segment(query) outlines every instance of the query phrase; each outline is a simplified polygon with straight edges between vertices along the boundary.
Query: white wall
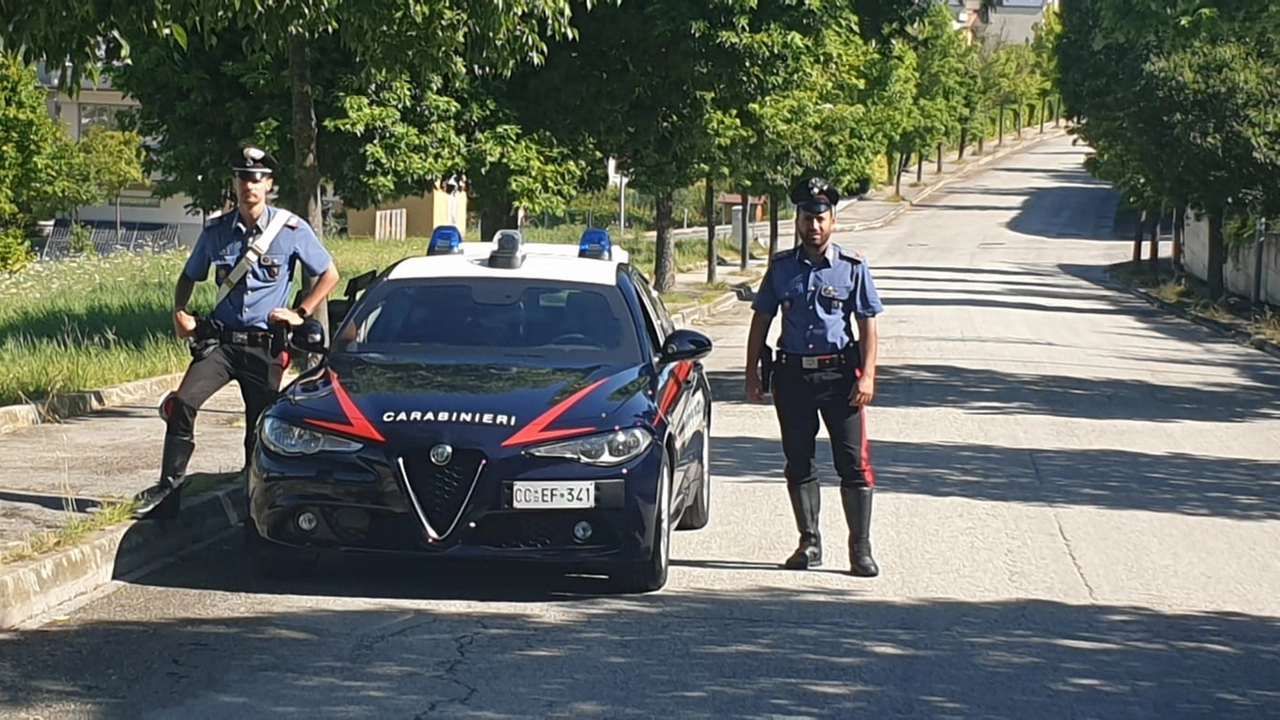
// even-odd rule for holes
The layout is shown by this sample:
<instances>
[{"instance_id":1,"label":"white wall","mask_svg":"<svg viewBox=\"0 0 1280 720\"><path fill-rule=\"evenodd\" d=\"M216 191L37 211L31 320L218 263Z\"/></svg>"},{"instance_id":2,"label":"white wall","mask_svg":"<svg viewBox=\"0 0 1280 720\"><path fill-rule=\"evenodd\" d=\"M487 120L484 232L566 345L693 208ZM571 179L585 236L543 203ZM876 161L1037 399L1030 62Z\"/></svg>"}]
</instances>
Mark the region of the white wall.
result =
<instances>
[{"instance_id":1,"label":"white wall","mask_svg":"<svg viewBox=\"0 0 1280 720\"><path fill-rule=\"evenodd\" d=\"M1189 213L1186 220L1184 240L1184 262L1190 274L1203 280L1208 277L1208 220L1196 220L1194 214ZM1248 298L1252 297L1254 258L1254 250L1252 246L1241 251L1236 257L1227 256L1224 271L1224 283L1229 292ZM1264 243L1262 293L1264 301L1273 304L1280 304L1280 240L1270 239Z\"/></svg>"}]
</instances>

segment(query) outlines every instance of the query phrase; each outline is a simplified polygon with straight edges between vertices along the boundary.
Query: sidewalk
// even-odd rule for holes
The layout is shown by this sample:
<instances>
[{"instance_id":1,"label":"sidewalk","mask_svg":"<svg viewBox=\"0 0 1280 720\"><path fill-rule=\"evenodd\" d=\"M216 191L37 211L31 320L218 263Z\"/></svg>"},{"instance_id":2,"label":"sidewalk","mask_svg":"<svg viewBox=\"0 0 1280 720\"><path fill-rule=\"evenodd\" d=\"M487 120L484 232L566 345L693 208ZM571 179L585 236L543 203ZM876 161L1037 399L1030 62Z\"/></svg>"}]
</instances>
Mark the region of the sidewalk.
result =
<instances>
[{"instance_id":1,"label":"sidewalk","mask_svg":"<svg viewBox=\"0 0 1280 720\"><path fill-rule=\"evenodd\" d=\"M76 596L239 523L243 499L235 480L243 459L243 424L238 387L233 383L211 399L197 419L197 447L189 467L192 488L184 493L184 516L178 528L164 528L120 518L109 527L88 532L73 529L90 519L106 500L128 498L157 479L164 425L155 408L162 393L176 387L180 375L129 384L128 392L104 391L58 403L60 417L37 424L38 416L30 407L0 408L0 629L11 627ZM748 269L740 273L736 263L717 266L717 286L705 285L706 266L682 269L668 306L677 324L687 325L749 297L767 263L767 247L755 243ZM890 202L884 189L840 206L837 231L883 226L944 183L967 174L996 156L994 144L982 158L969 158L962 164L947 162L940 177L926 165L923 187L913 187L914 169L903 180L904 202ZM1006 141L999 156L1061 133L1047 128L1044 135L1028 129L1021 143ZM780 248L791 247L790 222L780 225ZM64 538L59 547L49 548L49 538L61 532ZM767 245L768 223L755 227Z\"/></svg>"}]
</instances>

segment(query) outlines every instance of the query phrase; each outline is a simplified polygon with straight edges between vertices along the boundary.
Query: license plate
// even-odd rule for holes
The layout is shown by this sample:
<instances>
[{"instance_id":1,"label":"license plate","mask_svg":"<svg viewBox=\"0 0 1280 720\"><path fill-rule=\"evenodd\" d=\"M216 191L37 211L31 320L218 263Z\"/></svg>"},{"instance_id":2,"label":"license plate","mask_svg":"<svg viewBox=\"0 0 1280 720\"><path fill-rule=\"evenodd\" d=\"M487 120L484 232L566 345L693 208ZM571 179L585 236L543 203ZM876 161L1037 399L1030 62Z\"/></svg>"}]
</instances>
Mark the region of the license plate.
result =
<instances>
[{"instance_id":1,"label":"license plate","mask_svg":"<svg viewBox=\"0 0 1280 720\"><path fill-rule=\"evenodd\" d=\"M519 509L574 509L595 507L595 483L590 481L584 482L517 482L513 484L513 507Z\"/></svg>"}]
</instances>

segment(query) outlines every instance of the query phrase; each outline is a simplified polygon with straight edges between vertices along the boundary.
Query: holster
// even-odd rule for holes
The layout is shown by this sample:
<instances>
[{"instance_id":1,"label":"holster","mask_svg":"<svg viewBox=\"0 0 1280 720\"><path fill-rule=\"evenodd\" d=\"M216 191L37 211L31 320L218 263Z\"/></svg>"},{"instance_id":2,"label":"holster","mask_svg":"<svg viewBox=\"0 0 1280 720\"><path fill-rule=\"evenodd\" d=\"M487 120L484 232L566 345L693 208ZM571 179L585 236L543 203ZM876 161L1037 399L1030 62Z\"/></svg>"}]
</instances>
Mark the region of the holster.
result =
<instances>
[{"instance_id":1,"label":"holster","mask_svg":"<svg viewBox=\"0 0 1280 720\"><path fill-rule=\"evenodd\" d=\"M201 360L209 356L221 342L221 335L222 325L219 321L208 318L197 316L195 334L188 339L188 348L193 360Z\"/></svg>"},{"instance_id":2,"label":"holster","mask_svg":"<svg viewBox=\"0 0 1280 720\"><path fill-rule=\"evenodd\" d=\"M770 393L774 359L774 353L772 348L766 344L762 350L759 359L761 381L763 392Z\"/></svg>"},{"instance_id":3,"label":"holster","mask_svg":"<svg viewBox=\"0 0 1280 720\"><path fill-rule=\"evenodd\" d=\"M290 339L291 331L291 326L285 322L271 324L271 339L269 349L270 356L274 358L279 357L283 352L287 350Z\"/></svg>"}]
</instances>

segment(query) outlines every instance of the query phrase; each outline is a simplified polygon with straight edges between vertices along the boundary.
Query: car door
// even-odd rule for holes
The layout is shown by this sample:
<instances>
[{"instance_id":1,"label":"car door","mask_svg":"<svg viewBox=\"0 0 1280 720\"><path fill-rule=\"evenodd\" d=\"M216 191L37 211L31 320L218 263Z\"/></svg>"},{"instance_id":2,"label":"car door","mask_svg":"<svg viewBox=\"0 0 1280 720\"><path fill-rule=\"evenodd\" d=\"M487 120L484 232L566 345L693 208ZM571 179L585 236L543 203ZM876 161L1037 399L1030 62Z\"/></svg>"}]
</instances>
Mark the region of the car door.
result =
<instances>
[{"instance_id":1,"label":"car door","mask_svg":"<svg viewBox=\"0 0 1280 720\"><path fill-rule=\"evenodd\" d=\"M689 493L696 491L698 456L702 447L699 432L705 414L708 397L696 379L701 375L701 361L684 361L659 367L655 400L668 423L675 447L676 465L673 469L674 498L678 507L684 503ZM660 353L666 339L676 328L659 297L642 274L633 270L633 279L639 290L642 312L654 343L655 355Z\"/></svg>"}]
</instances>

